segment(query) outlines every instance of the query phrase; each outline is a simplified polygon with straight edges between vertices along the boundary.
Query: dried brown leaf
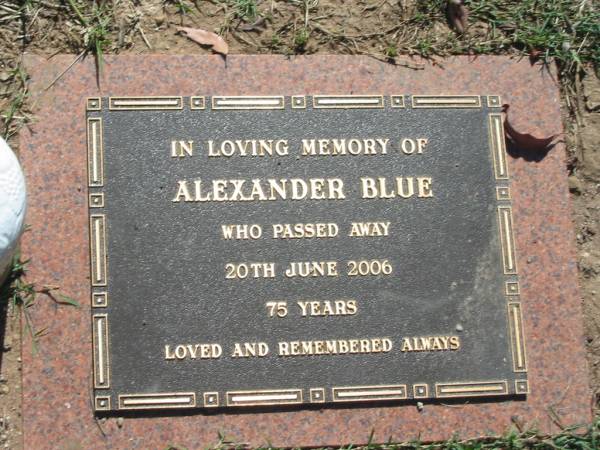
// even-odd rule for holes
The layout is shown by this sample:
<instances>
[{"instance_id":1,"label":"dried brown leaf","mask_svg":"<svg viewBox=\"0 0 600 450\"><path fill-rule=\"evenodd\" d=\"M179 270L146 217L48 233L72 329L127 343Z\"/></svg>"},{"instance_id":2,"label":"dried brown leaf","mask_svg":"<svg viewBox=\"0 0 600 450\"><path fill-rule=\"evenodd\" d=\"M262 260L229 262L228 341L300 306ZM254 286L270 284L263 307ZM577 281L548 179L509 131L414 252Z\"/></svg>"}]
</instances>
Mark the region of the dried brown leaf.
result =
<instances>
[{"instance_id":1,"label":"dried brown leaf","mask_svg":"<svg viewBox=\"0 0 600 450\"><path fill-rule=\"evenodd\" d=\"M178 31L190 39L199 44L212 47L213 51L224 55L228 55L228 44L224 41L222 37L212 32L196 28L182 27L176 27Z\"/></svg>"},{"instance_id":2,"label":"dried brown leaf","mask_svg":"<svg viewBox=\"0 0 600 450\"><path fill-rule=\"evenodd\" d=\"M502 108L502 112L504 113L504 127L506 136L515 143L515 145L522 149L532 151L541 151L548 150L555 139L558 135L552 135L548 137L539 138L527 133L521 133L515 130L515 129L510 123L508 119L508 113L509 105L505 103Z\"/></svg>"},{"instance_id":3,"label":"dried brown leaf","mask_svg":"<svg viewBox=\"0 0 600 450\"><path fill-rule=\"evenodd\" d=\"M452 28L459 34L463 34L467 27L469 11L463 3L463 0L448 0L447 7L447 15L448 21Z\"/></svg>"},{"instance_id":4,"label":"dried brown leaf","mask_svg":"<svg viewBox=\"0 0 600 450\"><path fill-rule=\"evenodd\" d=\"M539 59L542 54L543 53L539 50L534 48L530 52L529 57L531 64L533 64Z\"/></svg>"}]
</instances>

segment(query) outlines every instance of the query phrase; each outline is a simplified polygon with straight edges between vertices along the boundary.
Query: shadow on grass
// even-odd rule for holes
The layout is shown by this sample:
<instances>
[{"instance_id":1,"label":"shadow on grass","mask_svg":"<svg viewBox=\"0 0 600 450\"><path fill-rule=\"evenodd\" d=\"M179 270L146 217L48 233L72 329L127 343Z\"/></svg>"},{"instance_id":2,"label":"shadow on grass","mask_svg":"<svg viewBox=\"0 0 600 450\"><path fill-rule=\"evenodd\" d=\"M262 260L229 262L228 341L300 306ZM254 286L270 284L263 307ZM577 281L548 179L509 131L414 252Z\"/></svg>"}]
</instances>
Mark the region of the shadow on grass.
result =
<instances>
[{"instance_id":1,"label":"shadow on grass","mask_svg":"<svg viewBox=\"0 0 600 450\"><path fill-rule=\"evenodd\" d=\"M11 288L12 282L13 280L9 272L9 275L0 286L0 374L2 371L3 360L4 355L5 337L7 330L8 317ZM0 279L2 278L0 275Z\"/></svg>"}]
</instances>

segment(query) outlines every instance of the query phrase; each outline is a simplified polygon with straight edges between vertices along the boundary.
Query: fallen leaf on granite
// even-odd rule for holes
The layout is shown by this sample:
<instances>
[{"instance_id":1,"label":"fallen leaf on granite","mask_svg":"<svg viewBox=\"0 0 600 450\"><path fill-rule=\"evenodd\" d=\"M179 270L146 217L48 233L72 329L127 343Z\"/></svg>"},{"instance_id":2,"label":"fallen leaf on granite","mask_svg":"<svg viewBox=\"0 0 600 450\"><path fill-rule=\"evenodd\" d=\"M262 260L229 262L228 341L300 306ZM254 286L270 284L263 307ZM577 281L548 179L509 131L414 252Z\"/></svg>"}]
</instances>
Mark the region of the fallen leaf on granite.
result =
<instances>
[{"instance_id":1,"label":"fallen leaf on granite","mask_svg":"<svg viewBox=\"0 0 600 450\"><path fill-rule=\"evenodd\" d=\"M509 105L504 103L502 110L504 117L504 127L506 136L518 147L525 150L539 151L543 151L548 149L558 135L552 135L548 137L536 137L527 133L521 133L515 130L508 120L508 113Z\"/></svg>"},{"instance_id":2,"label":"fallen leaf on granite","mask_svg":"<svg viewBox=\"0 0 600 450\"><path fill-rule=\"evenodd\" d=\"M448 0L447 7L447 16L449 23L452 28L456 30L458 34L462 34L467 27L469 11L463 3L463 0Z\"/></svg>"},{"instance_id":3,"label":"fallen leaf on granite","mask_svg":"<svg viewBox=\"0 0 600 450\"><path fill-rule=\"evenodd\" d=\"M539 50L534 48L530 51L529 56L530 62L533 64L539 59L542 54L543 53Z\"/></svg>"},{"instance_id":4,"label":"fallen leaf on granite","mask_svg":"<svg viewBox=\"0 0 600 450\"><path fill-rule=\"evenodd\" d=\"M228 44L217 34L200 29L185 27L176 27L178 31L190 39L199 44L212 47L213 51L224 55L228 55Z\"/></svg>"}]
</instances>

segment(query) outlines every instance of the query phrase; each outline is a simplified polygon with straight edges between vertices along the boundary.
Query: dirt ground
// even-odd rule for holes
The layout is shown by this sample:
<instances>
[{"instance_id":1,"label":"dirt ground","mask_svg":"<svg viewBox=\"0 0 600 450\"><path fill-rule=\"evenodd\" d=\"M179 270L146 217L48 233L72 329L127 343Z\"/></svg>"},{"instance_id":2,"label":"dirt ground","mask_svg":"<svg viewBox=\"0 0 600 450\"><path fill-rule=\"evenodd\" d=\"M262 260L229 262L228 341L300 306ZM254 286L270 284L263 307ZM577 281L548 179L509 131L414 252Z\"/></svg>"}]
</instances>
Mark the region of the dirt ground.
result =
<instances>
[{"instance_id":1,"label":"dirt ground","mask_svg":"<svg viewBox=\"0 0 600 450\"><path fill-rule=\"evenodd\" d=\"M591 383L598 400L600 393L600 237L600 90L600 80L591 74L582 81L582 105L580 117L566 122L568 148L573 161L572 175L568 179L573 202L573 219L577 242L579 275L583 301L585 330L588 348Z\"/></svg>"},{"instance_id":2,"label":"dirt ground","mask_svg":"<svg viewBox=\"0 0 600 450\"><path fill-rule=\"evenodd\" d=\"M414 0L337 0L268 0L248 1L115 0L98 3L112 9L107 25L99 20L94 32L111 42L105 48L106 53L160 53L205 54L210 52L177 33L175 26L190 26L217 32L229 43L229 53L323 53L366 54L391 64L410 65L405 56L426 51L425 45L440 46L450 50L457 41L456 35L448 26L441 11L428 35L419 37L417 16L421 13ZM585 73L573 86L573 95L564 97L564 118L569 155L569 184L573 202L573 221L576 232L581 289L592 387L595 393L600 393L600 93L600 82L591 69L586 67ZM21 75L17 70L23 51L50 57L59 53L81 54L90 39L90 29L81 24L68 1L55 0L39 1L1 0L0 5L0 110L4 112L4 125L0 119L0 131L11 133L10 144L18 149L17 128L36 116L27 101ZM20 328L18 316L4 307L0 329L3 334L0 364L0 448L21 449ZM487 35L489 24L472 22L462 40L477 42ZM42 345L53 345L50 337L42 340ZM517 50L507 49L501 53L513 53ZM7 115L14 117L7 126ZM33 280L43 284L45 280Z\"/></svg>"}]
</instances>

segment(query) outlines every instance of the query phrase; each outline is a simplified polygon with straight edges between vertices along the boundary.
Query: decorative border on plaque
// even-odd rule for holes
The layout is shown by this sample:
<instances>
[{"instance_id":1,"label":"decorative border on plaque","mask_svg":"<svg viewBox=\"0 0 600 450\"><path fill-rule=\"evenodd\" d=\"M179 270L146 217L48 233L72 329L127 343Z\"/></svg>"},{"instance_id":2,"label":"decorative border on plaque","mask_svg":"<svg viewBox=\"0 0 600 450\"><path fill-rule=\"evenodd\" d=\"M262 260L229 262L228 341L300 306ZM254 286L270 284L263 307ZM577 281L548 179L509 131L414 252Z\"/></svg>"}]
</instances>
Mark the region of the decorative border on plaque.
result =
<instances>
[{"instance_id":1,"label":"decorative border on plaque","mask_svg":"<svg viewBox=\"0 0 600 450\"><path fill-rule=\"evenodd\" d=\"M384 400L396 400L407 399L407 389L406 385L382 385L378 386L367 386L345 387L332 387L332 397L334 402L350 402L361 401Z\"/></svg>"},{"instance_id":2,"label":"decorative border on plaque","mask_svg":"<svg viewBox=\"0 0 600 450\"><path fill-rule=\"evenodd\" d=\"M89 195L89 204L90 208L100 208L104 207L104 194L102 193L93 193Z\"/></svg>"},{"instance_id":3,"label":"decorative border on plaque","mask_svg":"<svg viewBox=\"0 0 600 450\"><path fill-rule=\"evenodd\" d=\"M312 388L309 390L310 396L310 402L313 403L324 403L325 401L325 389L323 388Z\"/></svg>"},{"instance_id":4,"label":"decorative border on plaque","mask_svg":"<svg viewBox=\"0 0 600 450\"><path fill-rule=\"evenodd\" d=\"M488 107L500 107L502 106L501 97L496 95L488 95L487 98L487 103Z\"/></svg>"},{"instance_id":5,"label":"decorative border on plaque","mask_svg":"<svg viewBox=\"0 0 600 450\"><path fill-rule=\"evenodd\" d=\"M168 409L191 408L196 406L196 394L192 392L175 392L171 393L130 394L118 395L118 409L123 410L146 409Z\"/></svg>"},{"instance_id":6,"label":"decorative border on plaque","mask_svg":"<svg viewBox=\"0 0 600 450\"><path fill-rule=\"evenodd\" d=\"M525 341L521 308L519 301L520 287L517 276L518 270L513 218L512 214L510 186L507 184L509 180L509 174L504 135L503 116L499 113L488 113L488 133L490 149L492 154L494 176L498 183L495 189L496 193L496 198L499 203L497 209L499 236L502 255L502 263L505 277L504 293L507 297L507 319L510 351L514 373L523 373L527 372ZM525 395L529 392L528 382L524 380L517 380L514 384L514 394L519 395ZM501 102L500 96L486 96L487 107L501 107Z\"/></svg>"},{"instance_id":7,"label":"decorative border on plaque","mask_svg":"<svg viewBox=\"0 0 600 450\"><path fill-rule=\"evenodd\" d=\"M313 95L313 107L316 109L346 109L350 108L359 109L371 109L384 108L384 99L382 95Z\"/></svg>"},{"instance_id":8,"label":"decorative border on plaque","mask_svg":"<svg viewBox=\"0 0 600 450\"><path fill-rule=\"evenodd\" d=\"M276 389L274 390L238 391L228 391L226 394L226 402L227 406L249 406L270 405L299 404L303 402L301 389Z\"/></svg>"},{"instance_id":9,"label":"decorative border on plaque","mask_svg":"<svg viewBox=\"0 0 600 450\"><path fill-rule=\"evenodd\" d=\"M415 399L428 398L429 394L428 384L414 384L413 387L413 396Z\"/></svg>"},{"instance_id":10,"label":"decorative border on plaque","mask_svg":"<svg viewBox=\"0 0 600 450\"><path fill-rule=\"evenodd\" d=\"M496 187L496 197L498 201L510 201L511 199L510 188L507 186L500 186Z\"/></svg>"},{"instance_id":11,"label":"decorative border on plaque","mask_svg":"<svg viewBox=\"0 0 600 450\"><path fill-rule=\"evenodd\" d=\"M130 97L88 98L85 107L91 113L87 119L88 189L90 231L91 293L93 340L93 367L94 389L110 389L109 333L108 314L102 313L108 305L107 281L108 275L108 262L106 233L107 217L103 214L94 214L105 206L104 181L103 119L94 112L102 111L103 101L108 104L108 110L181 110L187 100L191 110L260 110L303 109L310 107L317 109L330 109L439 108L481 108L483 99L489 108L501 107L500 96L448 95L415 95L407 102L404 95L368 95L293 95L288 97L282 96L246 96ZM441 398L482 397L509 395L525 395L529 393L529 383L526 378L527 366L524 326L519 298L520 290L517 274L518 270L508 171L502 116L498 111L488 113L488 135L494 176L497 182L494 192L498 203L497 211L504 280L504 291L507 301L507 323L513 370L520 379L490 381L433 383L431 388L425 383L373 386L317 387L308 389L308 398L303 399L307 389L287 389L253 390L202 393L202 406L206 408L219 408L223 396L227 407L237 407L271 405L316 404L325 403L330 388L333 403L400 400L407 400L409 388L414 399ZM196 407L196 394L192 392L132 394L117 395L118 409L159 409ZM111 396L96 395L94 399L95 410L111 410Z\"/></svg>"},{"instance_id":12,"label":"decorative border on plaque","mask_svg":"<svg viewBox=\"0 0 600 450\"><path fill-rule=\"evenodd\" d=\"M491 113L489 116L489 139L493 157L495 178L498 180L508 180L509 176L508 170L508 166L506 158L506 153L502 115L498 113Z\"/></svg>"},{"instance_id":13,"label":"decorative border on plaque","mask_svg":"<svg viewBox=\"0 0 600 450\"><path fill-rule=\"evenodd\" d=\"M89 111L100 111L102 107L102 99L99 97L88 97L86 101L86 110Z\"/></svg>"},{"instance_id":14,"label":"decorative border on plaque","mask_svg":"<svg viewBox=\"0 0 600 450\"><path fill-rule=\"evenodd\" d=\"M96 396L94 399L94 409L97 411L106 411L110 410L111 406L111 397L109 396Z\"/></svg>"},{"instance_id":15,"label":"decorative border on plaque","mask_svg":"<svg viewBox=\"0 0 600 450\"><path fill-rule=\"evenodd\" d=\"M178 110L183 109L183 97L179 96L124 96L122 97L109 97L109 110Z\"/></svg>"},{"instance_id":16,"label":"decorative border on plaque","mask_svg":"<svg viewBox=\"0 0 600 450\"><path fill-rule=\"evenodd\" d=\"M107 286L107 263L106 240L106 222L104 214L92 214L90 217L90 243L91 265L91 278L92 286Z\"/></svg>"},{"instance_id":17,"label":"decorative border on plaque","mask_svg":"<svg viewBox=\"0 0 600 450\"><path fill-rule=\"evenodd\" d=\"M257 110L284 109L285 105L285 100L283 96L214 96L211 98L212 110Z\"/></svg>"},{"instance_id":18,"label":"decorative border on plaque","mask_svg":"<svg viewBox=\"0 0 600 450\"><path fill-rule=\"evenodd\" d=\"M515 393L519 395L525 395L530 393L528 380L515 380Z\"/></svg>"},{"instance_id":19,"label":"decorative border on plaque","mask_svg":"<svg viewBox=\"0 0 600 450\"><path fill-rule=\"evenodd\" d=\"M193 96L191 97L190 98L190 109L195 110L204 110L206 106L204 96Z\"/></svg>"},{"instance_id":20,"label":"decorative border on plaque","mask_svg":"<svg viewBox=\"0 0 600 450\"><path fill-rule=\"evenodd\" d=\"M94 363L94 387L97 389L105 389L110 387L110 368L108 342L108 319L107 314L94 314L92 322L93 326L92 334Z\"/></svg>"},{"instance_id":21,"label":"decorative border on plaque","mask_svg":"<svg viewBox=\"0 0 600 450\"><path fill-rule=\"evenodd\" d=\"M521 308L521 304L517 302L510 302L508 305L508 316L511 344L511 348L513 359L514 372L526 372L527 370L526 352L522 317Z\"/></svg>"},{"instance_id":22,"label":"decorative border on plaque","mask_svg":"<svg viewBox=\"0 0 600 450\"><path fill-rule=\"evenodd\" d=\"M506 379L501 381L489 381L475 382L453 383L435 383L435 394L437 398L469 397L480 396L489 396L504 395L508 394L508 388Z\"/></svg>"},{"instance_id":23,"label":"decorative border on plaque","mask_svg":"<svg viewBox=\"0 0 600 450\"><path fill-rule=\"evenodd\" d=\"M93 292L92 295L92 307L107 307L108 305L108 297L106 292Z\"/></svg>"},{"instance_id":24,"label":"decorative border on plaque","mask_svg":"<svg viewBox=\"0 0 600 450\"><path fill-rule=\"evenodd\" d=\"M292 109L305 109L307 105L306 98L306 96L300 95L296 95L291 97L291 105Z\"/></svg>"},{"instance_id":25,"label":"decorative border on plaque","mask_svg":"<svg viewBox=\"0 0 600 450\"><path fill-rule=\"evenodd\" d=\"M503 260L504 274L507 275L517 275L517 264L513 229L512 208L509 206L499 206L497 210L498 214L500 236Z\"/></svg>"},{"instance_id":26,"label":"decorative border on plaque","mask_svg":"<svg viewBox=\"0 0 600 450\"><path fill-rule=\"evenodd\" d=\"M518 282L516 281L507 281L505 287L506 291L506 295L520 295L520 287Z\"/></svg>"},{"instance_id":27,"label":"decorative border on plaque","mask_svg":"<svg viewBox=\"0 0 600 450\"><path fill-rule=\"evenodd\" d=\"M87 136L88 158L88 187L102 187L104 183L103 146L102 123L102 118L98 117L91 117L87 119Z\"/></svg>"},{"instance_id":28,"label":"decorative border on plaque","mask_svg":"<svg viewBox=\"0 0 600 450\"><path fill-rule=\"evenodd\" d=\"M390 98L390 106L393 108L405 108L404 96L402 95L391 95Z\"/></svg>"},{"instance_id":29,"label":"decorative border on plaque","mask_svg":"<svg viewBox=\"0 0 600 450\"><path fill-rule=\"evenodd\" d=\"M479 95L412 95L412 107L415 108L481 108L481 99Z\"/></svg>"},{"instance_id":30,"label":"decorative border on plaque","mask_svg":"<svg viewBox=\"0 0 600 450\"><path fill-rule=\"evenodd\" d=\"M270 389L272 390L248 391L230 391L226 393L227 401L227 406L248 406L271 405L284 405L302 403L302 389Z\"/></svg>"},{"instance_id":31,"label":"decorative border on plaque","mask_svg":"<svg viewBox=\"0 0 600 450\"><path fill-rule=\"evenodd\" d=\"M204 406L207 407L218 407L219 405L219 396L218 392L206 392L203 394L203 398Z\"/></svg>"}]
</instances>

